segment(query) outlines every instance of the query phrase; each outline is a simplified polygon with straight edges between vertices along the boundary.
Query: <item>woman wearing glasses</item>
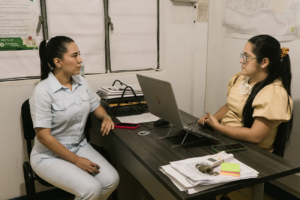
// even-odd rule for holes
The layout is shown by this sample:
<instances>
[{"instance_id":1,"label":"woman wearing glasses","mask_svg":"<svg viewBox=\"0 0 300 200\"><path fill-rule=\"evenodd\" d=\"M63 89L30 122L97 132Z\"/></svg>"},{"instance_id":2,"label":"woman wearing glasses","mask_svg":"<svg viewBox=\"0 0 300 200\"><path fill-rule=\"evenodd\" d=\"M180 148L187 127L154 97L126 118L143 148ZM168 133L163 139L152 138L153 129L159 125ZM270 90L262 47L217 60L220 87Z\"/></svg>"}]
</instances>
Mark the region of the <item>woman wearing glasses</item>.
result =
<instances>
[{"instance_id":1,"label":"woman wearing glasses","mask_svg":"<svg viewBox=\"0 0 300 200\"><path fill-rule=\"evenodd\" d=\"M242 68L241 72L232 77L228 85L227 102L214 116L209 113L198 120L198 124L203 126L207 124L219 132L234 139L255 143L261 147L271 152L276 151L278 155L283 155L284 148L289 139L290 132L292 125L292 115L293 103L291 99L291 92L290 88L291 82L291 70L290 61L288 53L289 49L280 47L280 43L273 37L266 35L258 35L248 40L241 55L240 61Z\"/></svg>"}]
</instances>

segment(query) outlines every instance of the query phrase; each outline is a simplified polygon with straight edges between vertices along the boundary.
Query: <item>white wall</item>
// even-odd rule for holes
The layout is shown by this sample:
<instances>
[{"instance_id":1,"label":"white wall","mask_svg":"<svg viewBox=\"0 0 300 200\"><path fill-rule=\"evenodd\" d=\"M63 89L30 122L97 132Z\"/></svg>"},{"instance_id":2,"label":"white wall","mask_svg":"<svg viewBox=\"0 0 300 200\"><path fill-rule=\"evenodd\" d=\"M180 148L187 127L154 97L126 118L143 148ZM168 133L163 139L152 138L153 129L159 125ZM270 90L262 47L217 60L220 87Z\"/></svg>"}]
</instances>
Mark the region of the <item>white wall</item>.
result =
<instances>
[{"instance_id":1,"label":"white wall","mask_svg":"<svg viewBox=\"0 0 300 200\"><path fill-rule=\"evenodd\" d=\"M208 43L207 75L206 100L205 109L214 113L223 105L226 103L227 84L232 76L242 70L239 61L239 57L247 40L228 38L224 36L224 29L222 26L222 19L224 12L224 5L227 1L210 0ZM291 137L291 145L286 149L285 158L300 166L300 160L298 154L300 150L299 141L300 143L300 135L298 132L300 126L299 122L300 118L300 92L298 88L300 84L300 70L298 66L300 62L299 51L300 53L300 40L298 39L294 41L281 43L281 46L290 48L289 56L290 55L293 76L292 85L292 97L294 104L294 125ZM288 190L294 194L300 197L300 177L296 175L294 175L278 180L277 184L281 185L284 189Z\"/></svg>"},{"instance_id":2,"label":"white wall","mask_svg":"<svg viewBox=\"0 0 300 200\"><path fill-rule=\"evenodd\" d=\"M170 81L173 86L179 107L183 110L199 116L203 113L204 107L205 81L206 68L207 24L205 23L194 24L193 22L196 15L196 11L191 3L177 3L167 0L161 0L160 11L160 59L161 57L160 65L163 71L155 72L140 72L140 73L154 77ZM28 160L26 145L24 140L21 126L20 111L22 103L29 98L35 86L39 80L28 80L26 81L20 81L0 83L0 123L2 139L0 141L0 156L2 160L0 167L0 199L7 199L15 197L26 195L22 168L23 162ZM120 74L110 74L90 76L85 76L94 92L100 85L110 85L115 79L119 79L128 84L137 84L135 73L124 73ZM91 136L92 140L101 138L98 133L97 127ZM46 189L37 183L37 192Z\"/></svg>"}]
</instances>

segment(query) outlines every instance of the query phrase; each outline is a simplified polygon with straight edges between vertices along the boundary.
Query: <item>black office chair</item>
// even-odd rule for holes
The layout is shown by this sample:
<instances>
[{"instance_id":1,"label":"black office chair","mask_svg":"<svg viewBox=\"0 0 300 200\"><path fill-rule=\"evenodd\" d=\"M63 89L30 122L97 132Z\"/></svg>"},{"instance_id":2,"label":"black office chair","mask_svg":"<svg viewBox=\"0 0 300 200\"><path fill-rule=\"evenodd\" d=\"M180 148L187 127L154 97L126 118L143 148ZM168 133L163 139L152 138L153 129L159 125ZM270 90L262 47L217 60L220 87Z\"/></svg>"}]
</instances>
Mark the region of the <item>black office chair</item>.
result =
<instances>
[{"instance_id":1,"label":"black office chair","mask_svg":"<svg viewBox=\"0 0 300 200\"><path fill-rule=\"evenodd\" d=\"M26 100L23 104L21 110L22 123L23 127L24 137L27 143L27 151L29 159L30 159L30 155L32 148L32 141L36 135L34 130L31 116L30 111L29 100ZM29 161L28 163L27 161L23 163L23 168L27 197L31 200L37 200L36 190L35 189L34 180L36 180L40 183L45 186L53 186L39 177L39 176L34 173L31 167ZM96 149L109 163L110 161L110 157L108 152L102 147L100 147L94 144L91 144L95 150ZM85 133L87 141L90 143L90 135L89 130L92 126L91 115L89 115L89 116L86 123L85 129ZM111 200L116 200L117 198L116 190L110 197Z\"/></svg>"},{"instance_id":2,"label":"black office chair","mask_svg":"<svg viewBox=\"0 0 300 200\"><path fill-rule=\"evenodd\" d=\"M286 122L280 124L278 128L274 143L273 144L274 149L273 154L277 155L281 157L283 157L285 152L285 150L287 146L287 141L289 137L291 129L293 124L293 120L291 119L290 121Z\"/></svg>"},{"instance_id":3,"label":"black office chair","mask_svg":"<svg viewBox=\"0 0 300 200\"><path fill-rule=\"evenodd\" d=\"M284 157L285 150L287 146L287 143L290 133L293 123L293 117L290 121L282 123L279 125L273 146L274 147L273 154L277 155L281 157ZM265 184L264 189L266 193L271 194L274 187L274 185L273 184L269 182L265 182Z\"/></svg>"}]
</instances>

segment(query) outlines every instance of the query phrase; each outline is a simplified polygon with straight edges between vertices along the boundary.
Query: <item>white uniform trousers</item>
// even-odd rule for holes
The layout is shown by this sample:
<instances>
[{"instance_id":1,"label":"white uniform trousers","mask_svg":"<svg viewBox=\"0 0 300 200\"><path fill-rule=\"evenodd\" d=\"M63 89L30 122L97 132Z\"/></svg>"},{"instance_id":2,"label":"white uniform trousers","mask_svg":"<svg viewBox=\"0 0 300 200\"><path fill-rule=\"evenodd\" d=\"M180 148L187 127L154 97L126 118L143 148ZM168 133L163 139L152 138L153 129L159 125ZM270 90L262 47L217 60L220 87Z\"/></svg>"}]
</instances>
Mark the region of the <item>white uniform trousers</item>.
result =
<instances>
[{"instance_id":1,"label":"white uniform trousers","mask_svg":"<svg viewBox=\"0 0 300 200\"><path fill-rule=\"evenodd\" d=\"M87 173L73 164L67 161L60 158L50 158L55 160L55 162L49 166L46 163L48 159L41 159L36 155L31 157L31 164L35 173L43 179L51 184L68 192L75 195L75 200L106 200L110 195L117 187L119 183L119 176L117 172L112 165L89 144L88 143L84 146L79 148L79 149L76 153L78 156L86 158L100 166L99 172L101 173L92 175Z\"/></svg>"}]
</instances>

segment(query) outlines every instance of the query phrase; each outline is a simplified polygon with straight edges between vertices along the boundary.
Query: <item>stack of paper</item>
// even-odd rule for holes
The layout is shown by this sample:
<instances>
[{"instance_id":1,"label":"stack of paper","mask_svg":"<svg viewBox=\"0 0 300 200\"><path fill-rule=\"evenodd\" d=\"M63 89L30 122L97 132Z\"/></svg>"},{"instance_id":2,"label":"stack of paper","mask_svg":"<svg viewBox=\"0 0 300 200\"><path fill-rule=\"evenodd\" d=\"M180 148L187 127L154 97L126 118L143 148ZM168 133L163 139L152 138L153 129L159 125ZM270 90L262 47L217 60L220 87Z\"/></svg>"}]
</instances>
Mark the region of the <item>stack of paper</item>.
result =
<instances>
[{"instance_id":1,"label":"stack of paper","mask_svg":"<svg viewBox=\"0 0 300 200\"><path fill-rule=\"evenodd\" d=\"M235 163L240 165L240 177L223 176L223 175L214 176L201 173L195 166L196 164L201 163L206 159L212 156L206 156L202 157L192 158L174 162L170 162L170 165L162 166L160 168L161 171L172 180L172 181L181 191L185 191L189 194L191 194L211 188L229 182L252 178L257 178L259 173L255 170L235 159L232 160L231 163ZM220 173L220 166L214 168L214 172Z\"/></svg>"},{"instance_id":2,"label":"stack of paper","mask_svg":"<svg viewBox=\"0 0 300 200\"><path fill-rule=\"evenodd\" d=\"M144 113L142 114L136 115L132 115L120 117L117 117L117 118L120 122L131 123L142 123L156 121L159 119L158 117L150 113Z\"/></svg>"},{"instance_id":3,"label":"stack of paper","mask_svg":"<svg viewBox=\"0 0 300 200\"><path fill-rule=\"evenodd\" d=\"M97 94L103 99L108 99L121 98L122 95L126 86L103 86L98 89ZM143 96L143 93L139 85L131 85L132 88L137 96ZM123 97L130 97L134 96L134 94L130 88L127 88L125 92Z\"/></svg>"},{"instance_id":4,"label":"stack of paper","mask_svg":"<svg viewBox=\"0 0 300 200\"><path fill-rule=\"evenodd\" d=\"M220 173L221 175L230 176L240 177L240 165L235 163L222 163L221 166Z\"/></svg>"}]
</instances>

